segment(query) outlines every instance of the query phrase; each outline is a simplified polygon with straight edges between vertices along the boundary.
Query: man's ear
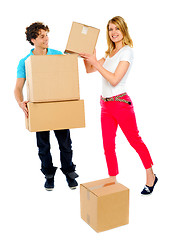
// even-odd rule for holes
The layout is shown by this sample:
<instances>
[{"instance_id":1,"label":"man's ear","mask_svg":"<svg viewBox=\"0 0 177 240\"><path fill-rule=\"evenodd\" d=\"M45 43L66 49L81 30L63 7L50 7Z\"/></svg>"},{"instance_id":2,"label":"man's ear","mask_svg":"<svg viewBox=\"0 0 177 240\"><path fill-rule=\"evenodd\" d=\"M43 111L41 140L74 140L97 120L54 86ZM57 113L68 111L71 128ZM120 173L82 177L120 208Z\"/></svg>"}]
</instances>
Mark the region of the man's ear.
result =
<instances>
[{"instance_id":1,"label":"man's ear","mask_svg":"<svg viewBox=\"0 0 177 240\"><path fill-rule=\"evenodd\" d=\"M35 40L36 39L31 39L31 41L34 45Z\"/></svg>"}]
</instances>

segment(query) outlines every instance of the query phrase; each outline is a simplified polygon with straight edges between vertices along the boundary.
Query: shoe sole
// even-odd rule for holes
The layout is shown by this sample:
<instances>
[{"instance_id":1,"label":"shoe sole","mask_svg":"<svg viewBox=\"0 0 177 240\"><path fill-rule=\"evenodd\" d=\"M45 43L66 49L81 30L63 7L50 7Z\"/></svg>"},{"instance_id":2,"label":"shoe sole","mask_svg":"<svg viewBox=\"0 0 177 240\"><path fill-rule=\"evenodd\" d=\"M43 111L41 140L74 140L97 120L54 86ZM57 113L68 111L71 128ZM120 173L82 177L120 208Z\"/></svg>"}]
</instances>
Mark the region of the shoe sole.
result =
<instances>
[{"instance_id":1,"label":"shoe sole","mask_svg":"<svg viewBox=\"0 0 177 240\"><path fill-rule=\"evenodd\" d=\"M45 188L46 191L53 191L54 188Z\"/></svg>"},{"instance_id":2,"label":"shoe sole","mask_svg":"<svg viewBox=\"0 0 177 240\"><path fill-rule=\"evenodd\" d=\"M141 194L142 197L147 197L151 195L152 195L153 192L152 192L148 194Z\"/></svg>"},{"instance_id":3,"label":"shoe sole","mask_svg":"<svg viewBox=\"0 0 177 240\"><path fill-rule=\"evenodd\" d=\"M71 190L73 190L77 188L78 187L70 187Z\"/></svg>"}]
</instances>

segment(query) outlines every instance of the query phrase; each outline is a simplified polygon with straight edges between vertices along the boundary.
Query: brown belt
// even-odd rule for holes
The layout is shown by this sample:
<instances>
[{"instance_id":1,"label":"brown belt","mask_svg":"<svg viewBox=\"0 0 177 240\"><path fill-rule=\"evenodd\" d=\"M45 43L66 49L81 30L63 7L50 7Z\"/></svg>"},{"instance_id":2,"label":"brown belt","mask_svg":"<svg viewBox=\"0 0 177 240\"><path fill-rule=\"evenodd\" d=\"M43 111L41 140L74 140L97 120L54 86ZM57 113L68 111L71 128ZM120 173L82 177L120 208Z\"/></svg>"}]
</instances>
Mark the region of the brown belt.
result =
<instances>
[{"instance_id":1,"label":"brown belt","mask_svg":"<svg viewBox=\"0 0 177 240\"><path fill-rule=\"evenodd\" d=\"M128 94L124 93L122 94L121 94L117 96L108 98L103 98L101 95L101 99L105 102L113 101L124 102L130 105L131 105L131 102L123 99L119 99L122 97Z\"/></svg>"}]
</instances>

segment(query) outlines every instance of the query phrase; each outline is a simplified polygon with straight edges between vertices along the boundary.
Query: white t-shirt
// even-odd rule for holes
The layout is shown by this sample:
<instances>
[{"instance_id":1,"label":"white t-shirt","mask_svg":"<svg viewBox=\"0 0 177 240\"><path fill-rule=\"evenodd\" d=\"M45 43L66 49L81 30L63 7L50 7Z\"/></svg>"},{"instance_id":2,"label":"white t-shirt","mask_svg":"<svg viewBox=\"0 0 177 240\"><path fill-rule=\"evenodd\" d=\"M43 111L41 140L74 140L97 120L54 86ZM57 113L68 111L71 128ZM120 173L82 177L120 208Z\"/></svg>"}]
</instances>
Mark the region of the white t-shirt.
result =
<instances>
[{"instance_id":1,"label":"white t-shirt","mask_svg":"<svg viewBox=\"0 0 177 240\"><path fill-rule=\"evenodd\" d=\"M122 93L126 92L126 81L130 71L133 60L133 51L131 47L127 45L123 47L111 58L109 56L106 58L104 63L103 66L105 69L113 73L114 73L120 61L127 61L131 64L130 65L126 73L119 83L115 86L112 86L106 79L102 77L102 97L106 98L118 95Z\"/></svg>"}]
</instances>

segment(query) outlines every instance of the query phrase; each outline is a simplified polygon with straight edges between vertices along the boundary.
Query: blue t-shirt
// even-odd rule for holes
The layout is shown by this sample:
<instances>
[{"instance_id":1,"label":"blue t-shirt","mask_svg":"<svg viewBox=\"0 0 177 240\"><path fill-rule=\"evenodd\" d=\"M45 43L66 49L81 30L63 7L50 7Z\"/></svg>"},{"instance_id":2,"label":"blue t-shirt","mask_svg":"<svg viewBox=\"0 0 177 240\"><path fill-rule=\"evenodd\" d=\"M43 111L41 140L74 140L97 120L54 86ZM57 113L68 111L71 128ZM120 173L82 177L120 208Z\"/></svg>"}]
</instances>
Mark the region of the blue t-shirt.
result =
<instances>
[{"instance_id":1,"label":"blue t-shirt","mask_svg":"<svg viewBox=\"0 0 177 240\"><path fill-rule=\"evenodd\" d=\"M31 49L30 53L25 57L20 60L17 68L17 78L26 78L25 63L25 61L29 56L34 55L33 52L34 49ZM47 55L60 55L63 53L60 51L48 48Z\"/></svg>"}]
</instances>

